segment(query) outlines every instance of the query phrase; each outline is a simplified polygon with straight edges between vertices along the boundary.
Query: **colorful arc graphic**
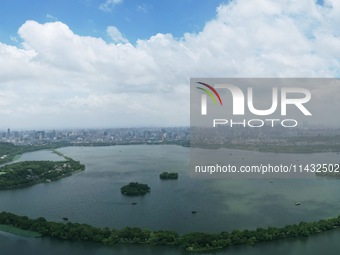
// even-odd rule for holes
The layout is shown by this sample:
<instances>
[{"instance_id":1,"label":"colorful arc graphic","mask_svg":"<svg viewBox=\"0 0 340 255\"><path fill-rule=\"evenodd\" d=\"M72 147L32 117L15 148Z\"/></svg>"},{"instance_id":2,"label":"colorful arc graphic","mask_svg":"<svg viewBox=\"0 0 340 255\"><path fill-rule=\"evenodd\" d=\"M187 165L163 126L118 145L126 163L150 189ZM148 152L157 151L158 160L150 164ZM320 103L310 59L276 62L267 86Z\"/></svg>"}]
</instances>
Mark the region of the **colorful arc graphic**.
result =
<instances>
[{"instance_id":1,"label":"colorful arc graphic","mask_svg":"<svg viewBox=\"0 0 340 255\"><path fill-rule=\"evenodd\" d=\"M205 86L210 89L210 90L198 87L197 88L204 91L205 92L209 95L212 100L213 100L214 104L217 104L217 102L214 96L211 92L211 91L215 94L218 99L221 106L222 106L222 101L219 94L218 93L213 87L208 84L201 82L197 82L197 83L202 85Z\"/></svg>"}]
</instances>

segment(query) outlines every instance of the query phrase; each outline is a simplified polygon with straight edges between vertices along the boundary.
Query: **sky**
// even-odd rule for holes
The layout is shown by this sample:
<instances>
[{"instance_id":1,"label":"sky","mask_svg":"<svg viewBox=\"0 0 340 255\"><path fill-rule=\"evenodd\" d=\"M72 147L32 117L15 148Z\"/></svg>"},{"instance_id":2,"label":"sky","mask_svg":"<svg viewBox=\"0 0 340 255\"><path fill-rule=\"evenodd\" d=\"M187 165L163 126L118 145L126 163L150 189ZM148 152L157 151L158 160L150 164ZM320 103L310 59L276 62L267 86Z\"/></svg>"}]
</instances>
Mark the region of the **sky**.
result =
<instances>
[{"instance_id":1,"label":"sky","mask_svg":"<svg viewBox=\"0 0 340 255\"><path fill-rule=\"evenodd\" d=\"M135 0L33 0L2 0L0 11L0 130L80 128L97 128L165 126L188 126L190 105L189 86L191 77L319 77L340 78L340 2L336 0L231 0L227 1L211 0L164 0L160 1L152 0L139 1ZM340 95L336 87L330 93L334 101L340 101Z\"/></svg>"}]
</instances>

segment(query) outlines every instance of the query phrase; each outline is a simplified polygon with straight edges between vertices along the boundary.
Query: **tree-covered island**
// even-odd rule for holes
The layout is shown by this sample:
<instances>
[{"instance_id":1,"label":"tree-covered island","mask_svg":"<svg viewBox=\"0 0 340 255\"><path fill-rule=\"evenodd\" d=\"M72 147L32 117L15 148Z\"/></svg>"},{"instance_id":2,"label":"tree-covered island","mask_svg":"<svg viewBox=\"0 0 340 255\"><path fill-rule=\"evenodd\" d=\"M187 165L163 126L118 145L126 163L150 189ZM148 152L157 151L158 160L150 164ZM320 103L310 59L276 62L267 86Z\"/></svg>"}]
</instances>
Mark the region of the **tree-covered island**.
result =
<instances>
[{"instance_id":1,"label":"tree-covered island","mask_svg":"<svg viewBox=\"0 0 340 255\"><path fill-rule=\"evenodd\" d=\"M165 180L174 180L178 179L178 173L172 172L174 173L164 172L159 175L160 179Z\"/></svg>"},{"instance_id":2,"label":"tree-covered island","mask_svg":"<svg viewBox=\"0 0 340 255\"><path fill-rule=\"evenodd\" d=\"M124 195L131 196L135 196L144 195L149 192L150 192L151 189L150 188L147 184L144 184L136 182L130 182L130 183L121 187L121 193Z\"/></svg>"},{"instance_id":3,"label":"tree-covered island","mask_svg":"<svg viewBox=\"0 0 340 255\"><path fill-rule=\"evenodd\" d=\"M25 187L33 185L44 182L49 182L57 180L71 175L76 172L84 170L85 166L78 161L69 158L65 161L25 161L6 165L0 168L0 189L8 189Z\"/></svg>"}]
</instances>

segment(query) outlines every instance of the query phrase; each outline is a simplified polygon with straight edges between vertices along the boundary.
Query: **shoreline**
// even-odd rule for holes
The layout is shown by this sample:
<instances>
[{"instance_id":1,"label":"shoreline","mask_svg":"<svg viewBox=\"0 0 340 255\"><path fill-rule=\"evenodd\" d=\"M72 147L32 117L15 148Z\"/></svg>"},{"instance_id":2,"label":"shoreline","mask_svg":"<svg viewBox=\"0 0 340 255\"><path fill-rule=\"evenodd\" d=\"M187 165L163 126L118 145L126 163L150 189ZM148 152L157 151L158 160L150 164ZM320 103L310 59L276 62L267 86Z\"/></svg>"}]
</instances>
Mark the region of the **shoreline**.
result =
<instances>
[{"instance_id":1,"label":"shoreline","mask_svg":"<svg viewBox=\"0 0 340 255\"><path fill-rule=\"evenodd\" d=\"M178 246L189 252L210 252L220 250L225 250L231 246L240 245L254 245L258 243L264 243L282 240L308 238L309 236L340 228L340 215L333 218L322 219L318 221L310 222L303 222L278 228L274 227L262 228L260 227L255 230L234 230L230 232L223 231L219 233L194 232L181 235L174 231L161 230L159 231L152 231L135 227L128 227L118 230L111 228L100 228L85 224L69 222L68 223L48 221L42 217L35 219L31 219L25 216L20 216L7 212L0 212L0 232L1 228L9 230L5 232L18 231L19 235L27 234L31 237L38 237L36 233L42 236L64 240L74 240L98 243L108 246L113 246L117 244L136 244L174 246ZM27 233L25 229L30 229Z\"/></svg>"},{"instance_id":2,"label":"shoreline","mask_svg":"<svg viewBox=\"0 0 340 255\"><path fill-rule=\"evenodd\" d=\"M0 232L9 233L18 236L32 238L38 238L43 236L39 233L34 231L25 230L8 225L4 224L0 224Z\"/></svg>"},{"instance_id":3,"label":"shoreline","mask_svg":"<svg viewBox=\"0 0 340 255\"><path fill-rule=\"evenodd\" d=\"M81 164L79 161L75 161L71 158L67 158L67 160L61 161L50 161L46 160L32 161L24 161L15 163L11 163L1 167L0 168L1 173L0 178L1 181L0 190L12 189L16 189L28 187L36 185L42 183L48 183L62 179L68 177L85 170L85 165ZM14 169L20 173L25 172L25 175L20 179L14 179L16 176L12 173ZM28 167L30 171L28 175L25 171Z\"/></svg>"}]
</instances>

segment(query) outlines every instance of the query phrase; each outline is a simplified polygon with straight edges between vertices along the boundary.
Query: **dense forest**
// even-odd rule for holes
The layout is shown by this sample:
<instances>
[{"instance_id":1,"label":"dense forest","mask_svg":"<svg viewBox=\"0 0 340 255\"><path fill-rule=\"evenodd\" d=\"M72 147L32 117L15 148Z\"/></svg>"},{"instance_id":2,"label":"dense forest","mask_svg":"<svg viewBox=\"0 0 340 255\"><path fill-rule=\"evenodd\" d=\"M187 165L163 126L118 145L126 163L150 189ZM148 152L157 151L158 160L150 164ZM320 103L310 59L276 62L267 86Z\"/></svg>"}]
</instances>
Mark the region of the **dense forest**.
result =
<instances>
[{"instance_id":1,"label":"dense forest","mask_svg":"<svg viewBox=\"0 0 340 255\"><path fill-rule=\"evenodd\" d=\"M149 192L150 192L151 189L150 188L147 184L144 184L136 182L130 182L130 183L121 187L121 193L124 195L131 196L135 196L144 195Z\"/></svg>"},{"instance_id":2,"label":"dense forest","mask_svg":"<svg viewBox=\"0 0 340 255\"><path fill-rule=\"evenodd\" d=\"M164 172L159 175L160 179L165 180L174 180L178 179L178 173L174 173Z\"/></svg>"},{"instance_id":3,"label":"dense forest","mask_svg":"<svg viewBox=\"0 0 340 255\"><path fill-rule=\"evenodd\" d=\"M0 168L0 189L16 188L30 186L38 183L45 182L50 182L65 177L72 175L75 172L84 170L85 166L78 161L75 161L68 157L66 161L25 161L6 165Z\"/></svg>"},{"instance_id":4,"label":"dense forest","mask_svg":"<svg viewBox=\"0 0 340 255\"><path fill-rule=\"evenodd\" d=\"M20 216L6 212L0 212L0 224L3 224L26 230L34 231L42 235L67 240L78 240L98 242L107 245L113 245L119 243L130 243L137 244L141 243L153 245L179 245L189 251L197 252L225 248L234 245L246 244L251 245L258 243L290 238L308 237L310 235L340 227L340 216L314 222L301 222L298 224L290 225L280 228L273 227L263 228L258 228L255 230L235 230L231 232L223 232L214 234L194 232L180 236L175 231L153 231L145 230L135 227L134 228L128 227L119 230L107 228L99 228L85 224L73 223L50 222L43 218L31 219L25 216Z\"/></svg>"}]
</instances>

